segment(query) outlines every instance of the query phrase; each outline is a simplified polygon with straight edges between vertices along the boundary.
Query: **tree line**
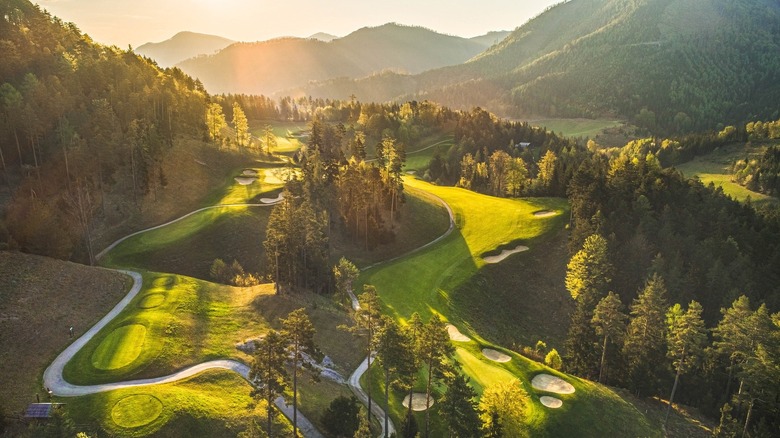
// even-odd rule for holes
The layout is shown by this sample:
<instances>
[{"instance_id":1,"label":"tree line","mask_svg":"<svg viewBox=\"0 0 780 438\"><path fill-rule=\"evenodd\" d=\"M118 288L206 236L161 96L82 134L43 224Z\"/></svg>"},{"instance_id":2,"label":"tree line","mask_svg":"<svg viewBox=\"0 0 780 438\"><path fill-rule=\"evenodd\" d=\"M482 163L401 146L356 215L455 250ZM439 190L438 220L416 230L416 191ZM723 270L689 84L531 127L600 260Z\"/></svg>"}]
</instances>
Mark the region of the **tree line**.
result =
<instances>
[{"instance_id":1,"label":"tree line","mask_svg":"<svg viewBox=\"0 0 780 438\"><path fill-rule=\"evenodd\" d=\"M716 436L770 436L777 426L777 404L780 399L780 312L772 314L765 303L755 309L747 296L741 295L728 306L720 309L720 319L710 327L704 322L702 305L694 299L685 306L678 303L671 304L664 279L658 272L652 272L626 311L620 295L612 292L615 269L609 259L608 240L597 234L588 237L568 264L566 286L576 303L566 342L566 367L569 372L607 384L630 388L638 396L668 396L669 403L664 420L665 427L673 402L678 399L712 412L720 412L720 422L714 432Z\"/></svg>"}]
</instances>

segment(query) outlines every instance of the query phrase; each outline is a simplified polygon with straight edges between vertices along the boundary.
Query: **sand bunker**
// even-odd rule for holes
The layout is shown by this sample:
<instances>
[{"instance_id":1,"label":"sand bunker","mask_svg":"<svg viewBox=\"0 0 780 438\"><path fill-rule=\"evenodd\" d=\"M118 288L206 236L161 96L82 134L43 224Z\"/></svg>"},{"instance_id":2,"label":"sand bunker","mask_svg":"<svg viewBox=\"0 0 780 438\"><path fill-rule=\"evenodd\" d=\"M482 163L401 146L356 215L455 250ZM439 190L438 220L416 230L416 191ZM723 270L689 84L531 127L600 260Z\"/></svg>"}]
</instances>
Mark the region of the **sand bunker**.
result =
<instances>
[{"instance_id":1,"label":"sand bunker","mask_svg":"<svg viewBox=\"0 0 780 438\"><path fill-rule=\"evenodd\" d=\"M532 379L531 383L534 389L561 394L570 394L575 392L575 388L567 382L557 377L547 374L538 374Z\"/></svg>"},{"instance_id":2,"label":"sand bunker","mask_svg":"<svg viewBox=\"0 0 780 438\"><path fill-rule=\"evenodd\" d=\"M509 362L511 359L511 357L505 354L495 350L486 348L481 350L484 356L493 361L500 362Z\"/></svg>"},{"instance_id":3,"label":"sand bunker","mask_svg":"<svg viewBox=\"0 0 780 438\"><path fill-rule=\"evenodd\" d=\"M254 176L254 177L258 176L258 172L255 170L251 169L247 169L242 172L242 174L245 176Z\"/></svg>"},{"instance_id":4,"label":"sand bunker","mask_svg":"<svg viewBox=\"0 0 780 438\"><path fill-rule=\"evenodd\" d=\"M463 342L467 342L471 340L470 338L464 335L460 332L458 328L451 324L447 324L447 329L450 339L454 341Z\"/></svg>"},{"instance_id":5,"label":"sand bunker","mask_svg":"<svg viewBox=\"0 0 780 438\"><path fill-rule=\"evenodd\" d=\"M261 197L260 202L264 204L270 204L278 202L282 200L283 198L283 193L278 193L280 194L276 197L278 198L262 198Z\"/></svg>"},{"instance_id":6,"label":"sand bunker","mask_svg":"<svg viewBox=\"0 0 780 438\"><path fill-rule=\"evenodd\" d=\"M541 398L540 396L540 401L545 407L556 409L561 407L563 403L561 400L553 397L547 396L542 396Z\"/></svg>"},{"instance_id":7,"label":"sand bunker","mask_svg":"<svg viewBox=\"0 0 780 438\"><path fill-rule=\"evenodd\" d=\"M234 178L237 183L244 186L249 185L253 183L258 179L254 177L239 176Z\"/></svg>"},{"instance_id":8,"label":"sand bunker","mask_svg":"<svg viewBox=\"0 0 780 438\"><path fill-rule=\"evenodd\" d=\"M412 411L422 411L426 410L426 393L412 393ZM402 403L404 407L409 407L409 394L404 399ZM431 396L429 407L434 406L434 400Z\"/></svg>"},{"instance_id":9,"label":"sand bunker","mask_svg":"<svg viewBox=\"0 0 780 438\"><path fill-rule=\"evenodd\" d=\"M483 260L487 263L493 264L501 262L509 256L516 253L523 252L530 249L526 246L520 245L510 250L504 250L498 255L483 257Z\"/></svg>"},{"instance_id":10,"label":"sand bunker","mask_svg":"<svg viewBox=\"0 0 780 438\"><path fill-rule=\"evenodd\" d=\"M541 210L533 213L534 217L548 217L555 216L557 213L553 211L547 210Z\"/></svg>"}]
</instances>

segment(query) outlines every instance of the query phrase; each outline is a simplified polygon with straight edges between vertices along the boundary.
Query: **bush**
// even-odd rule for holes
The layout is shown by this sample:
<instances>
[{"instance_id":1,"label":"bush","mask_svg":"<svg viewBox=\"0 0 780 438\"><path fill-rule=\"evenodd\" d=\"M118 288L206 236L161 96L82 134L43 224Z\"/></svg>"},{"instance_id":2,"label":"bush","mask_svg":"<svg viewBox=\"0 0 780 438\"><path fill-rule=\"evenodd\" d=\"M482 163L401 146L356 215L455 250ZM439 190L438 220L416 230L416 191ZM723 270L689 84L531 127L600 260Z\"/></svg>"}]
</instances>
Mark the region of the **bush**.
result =
<instances>
[{"instance_id":1,"label":"bush","mask_svg":"<svg viewBox=\"0 0 780 438\"><path fill-rule=\"evenodd\" d=\"M562 367L562 360L557 350L553 348L544 358L544 363L548 366L559 371Z\"/></svg>"},{"instance_id":2,"label":"bush","mask_svg":"<svg viewBox=\"0 0 780 438\"><path fill-rule=\"evenodd\" d=\"M353 437L358 428L359 422L358 416L359 410L359 404L357 398L353 396L349 397L343 396L339 396L332 401L321 417L321 421L324 427L326 434L333 437Z\"/></svg>"}]
</instances>

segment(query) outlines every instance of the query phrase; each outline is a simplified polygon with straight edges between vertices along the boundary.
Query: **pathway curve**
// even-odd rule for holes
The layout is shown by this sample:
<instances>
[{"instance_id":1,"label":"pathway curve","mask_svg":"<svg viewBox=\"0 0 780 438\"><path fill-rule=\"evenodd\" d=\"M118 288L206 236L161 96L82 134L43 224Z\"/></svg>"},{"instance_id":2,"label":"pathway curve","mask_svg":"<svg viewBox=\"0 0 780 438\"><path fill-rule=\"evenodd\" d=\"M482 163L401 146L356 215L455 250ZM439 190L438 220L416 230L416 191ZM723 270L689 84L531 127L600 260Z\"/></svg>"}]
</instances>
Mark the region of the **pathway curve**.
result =
<instances>
[{"instance_id":1,"label":"pathway curve","mask_svg":"<svg viewBox=\"0 0 780 438\"><path fill-rule=\"evenodd\" d=\"M360 271L365 271L379 265L389 263L415 253L431 246L441 241L451 234L455 227L455 216L450 206L440 197L428 192L424 192L440 202L446 208L449 219L449 226L446 232L432 241L424 245L407 252L399 256L364 267ZM348 384L352 391L364 404L368 405L368 395L363 389L360 384L360 379L368 368L368 357L366 357L348 379ZM385 429L385 418L387 414L378 403L372 403L372 413L379 419L382 426L382 436L388 437L394 434L396 430L392 420L387 419L388 426ZM359 308L359 303L350 286L347 291L350 297L354 311ZM371 352L372 357L377 353Z\"/></svg>"},{"instance_id":2,"label":"pathway curve","mask_svg":"<svg viewBox=\"0 0 780 438\"><path fill-rule=\"evenodd\" d=\"M221 369L234 371L248 381L250 369L246 364L232 360L217 360L209 361L192 366L166 376L144 379L93 385L74 385L66 381L63 376L64 367L91 339L111 321L134 299L141 290L144 281L140 273L127 270L114 270L132 277L133 284L126 296L92 327L60 353L44 372L43 379L44 386L57 396L70 397L87 395L119 389L177 382L211 369ZM222 204L199 209L166 223L135 232L117 240L97 255L98 260L128 238L175 223L195 214L209 209L231 207L269 207L281 201L282 197L259 204ZM311 421L306 418L302 413L298 412L298 427L304 436L310 438L324 438ZM280 395L274 402L278 409L287 417L293 419L293 410Z\"/></svg>"}]
</instances>

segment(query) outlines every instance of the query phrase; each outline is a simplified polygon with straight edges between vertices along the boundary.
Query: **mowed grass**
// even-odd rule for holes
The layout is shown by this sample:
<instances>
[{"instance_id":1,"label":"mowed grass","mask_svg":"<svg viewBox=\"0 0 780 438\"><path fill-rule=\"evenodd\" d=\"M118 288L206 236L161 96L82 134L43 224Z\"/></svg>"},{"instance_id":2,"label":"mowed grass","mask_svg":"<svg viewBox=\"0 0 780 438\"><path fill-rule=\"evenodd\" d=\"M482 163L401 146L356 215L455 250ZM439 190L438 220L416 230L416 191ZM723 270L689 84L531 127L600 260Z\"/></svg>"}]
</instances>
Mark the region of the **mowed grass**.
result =
<instances>
[{"instance_id":1,"label":"mowed grass","mask_svg":"<svg viewBox=\"0 0 780 438\"><path fill-rule=\"evenodd\" d=\"M289 155L301 148L303 144L299 135L302 131L306 131L309 127L307 122L290 122L268 121L257 120L251 122L250 131L251 135L263 139L264 127L270 124L276 137L277 147L272 149L272 153L277 153L285 155Z\"/></svg>"},{"instance_id":2,"label":"mowed grass","mask_svg":"<svg viewBox=\"0 0 780 438\"><path fill-rule=\"evenodd\" d=\"M574 119L570 119L549 118L547 119L539 119L528 121L532 126L544 127L549 131L568 137L584 137L593 138L606 129L617 127L624 123L618 120L604 119L584 119L580 118Z\"/></svg>"},{"instance_id":3,"label":"mowed grass","mask_svg":"<svg viewBox=\"0 0 780 438\"><path fill-rule=\"evenodd\" d=\"M438 244L399 260L370 269L361 275L359 282L374 284L378 289L384 304L389 312L402 320L407 318L414 312L419 312L424 320L434 313L449 316L452 311L450 295L458 285L472 276L484 263L481 256L505 245L522 243L532 248L538 240L556 228L560 228L567 209L565 199L541 199L526 200L497 198L479 194L460 188L435 186L413 178L404 178L405 186L426 191L441 198L452 208L455 215L457 227L448 237ZM550 210L556 212L556 216L543 218L532 215L540 210Z\"/></svg>"},{"instance_id":4,"label":"mowed grass","mask_svg":"<svg viewBox=\"0 0 780 438\"><path fill-rule=\"evenodd\" d=\"M210 274L210 268L214 260L220 258L228 264L237 259L247 272L265 272L265 254L263 244L268 218L273 207L266 207L229 207L204 211L184 220L169 225L161 229L150 231L131 238L121 244L108 254L104 263L116 266L175 273L213 281Z\"/></svg>"},{"instance_id":5,"label":"mowed grass","mask_svg":"<svg viewBox=\"0 0 780 438\"><path fill-rule=\"evenodd\" d=\"M435 138L426 142L413 150L406 150L406 161L404 167L404 171L419 171L427 168L431 160L437 153L445 157L450 148L454 145L454 137L450 135Z\"/></svg>"},{"instance_id":6,"label":"mowed grass","mask_svg":"<svg viewBox=\"0 0 780 438\"><path fill-rule=\"evenodd\" d=\"M708 154L697 157L686 163L674 166L689 178L698 178L705 186L711 183L716 187L720 187L725 194L738 201L743 202L750 198L754 204L778 204L778 199L764 194L752 191L737 183L732 180L732 167L735 161L747 158L758 158L765 148L761 146L750 146L742 144L736 144L720 148Z\"/></svg>"},{"instance_id":7,"label":"mowed grass","mask_svg":"<svg viewBox=\"0 0 780 438\"><path fill-rule=\"evenodd\" d=\"M150 273L143 273L144 281L143 289L125 309L76 354L64 369L64 378L71 383L84 385L162 376L195 364L218 358L231 358L248 362L249 357L235 348L235 344L260 335L267 331L268 325L255 309L255 301L260 297L274 293L271 284L252 288L238 288L210 283L179 275Z\"/></svg>"},{"instance_id":8,"label":"mowed grass","mask_svg":"<svg viewBox=\"0 0 780 438\"><path fill-rule=\"evenodd\" d=\"M211 370L189 379L169 384L155 385L123 389L74 398L56 398L60 402L66 403L70 417L79 425L96 425L89 432L112 436L203 437L235 436L246 428L252 420L262 420L265 416L265 404L250 397L251 387L244 379L231 371ZM282 427L290 431L290 426L285 422Z\"/></svg>"}]
</instances>

